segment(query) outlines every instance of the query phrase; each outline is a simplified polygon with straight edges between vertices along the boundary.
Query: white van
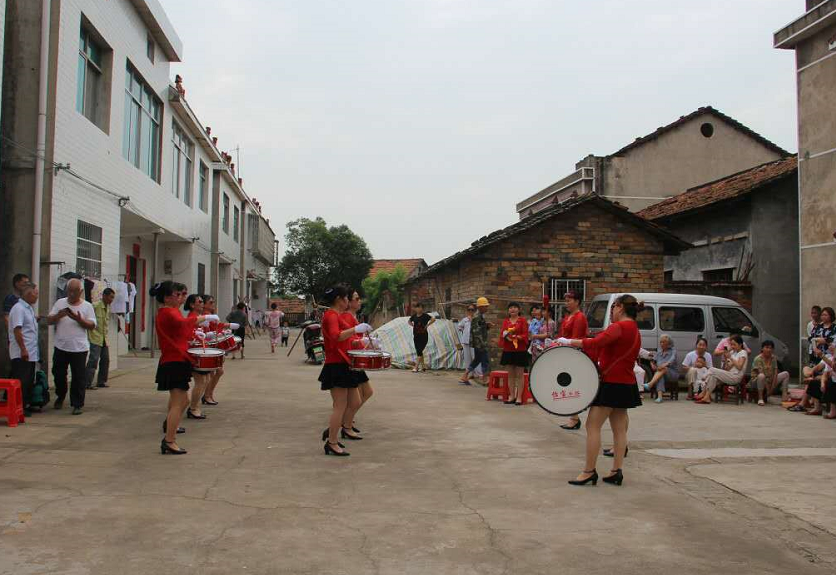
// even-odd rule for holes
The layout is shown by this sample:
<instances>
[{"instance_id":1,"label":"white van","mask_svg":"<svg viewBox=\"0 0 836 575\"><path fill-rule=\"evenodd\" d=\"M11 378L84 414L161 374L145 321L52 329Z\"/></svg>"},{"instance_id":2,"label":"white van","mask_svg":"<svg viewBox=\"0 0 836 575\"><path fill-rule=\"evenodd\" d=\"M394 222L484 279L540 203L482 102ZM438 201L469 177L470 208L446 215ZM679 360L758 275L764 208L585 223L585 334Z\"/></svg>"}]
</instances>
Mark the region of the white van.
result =
<instances>
[{"instance_id":1,"label":"white van","mask_svg":"<svg viewBox=\"0 0 836 575\"><path fill-rule=\"evenodd\" d=\"M658 339L661 334L669 334L677 351L677 361L680 366L686 354L695 348L697 337L702 336L709 341L709 352L713 352L719 341L728 336L734 330L740 331L744 341L751 350L750 361L760 352L762 340L772 340L775 344L775 355L779 361L784 361L789 354L786 344L767 333L747 310L733 300L713 296L659 293L630 293L639 300L644 302L645 310L638 314L637 321L642 337L642 347L653 352L658 348ZM590 332L594 334L600 332L610 324L610 308L621 293L597 295L587 307L587 316Z\"/></svg>"}]
</instances>

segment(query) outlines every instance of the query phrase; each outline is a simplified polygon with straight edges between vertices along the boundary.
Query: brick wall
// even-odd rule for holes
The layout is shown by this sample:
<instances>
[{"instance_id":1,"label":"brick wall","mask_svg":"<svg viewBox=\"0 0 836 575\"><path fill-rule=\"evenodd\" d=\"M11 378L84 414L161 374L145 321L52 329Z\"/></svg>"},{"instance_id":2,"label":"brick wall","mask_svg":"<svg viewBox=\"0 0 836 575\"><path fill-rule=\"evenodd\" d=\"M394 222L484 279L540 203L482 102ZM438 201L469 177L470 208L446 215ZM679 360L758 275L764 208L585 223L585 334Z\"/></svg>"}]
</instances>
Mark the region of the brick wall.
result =
<instances>
[{"instance_id":1,"label":"brick wall","mask_svg":"<svg viewBox=\"0 0 836 575\"><path fill-rule=\"evenodd\" d=\"M752 308L753 287L751 283L747 282L710 282L688 281L665 282L663 291L667 293L694 294L721 297L730 299L738 303L751 312Z\"/></svg>"},{"instance_id":2,"label":"brick wall","mask_svg":"<svg viewBox=\"0 0 836 575\"><path fill-rule=\"evenodd\" d=\"M659 240L645 231L592 204L582 204L572 211L560 215L534 228L520 233L409 284L407 290L410 301L423 301L429 311L437 311L446 302L453 302L453 315L460 318L463 302L471 302L483 294L492 301L489 320L499 324L504 317L508 302L532 303L542 301L543 283L552 277L586 279L587 301L599 294L611 292L658 292L664 288L663 247ZM497 367L500 353L496 341L498 334L496 328L492 334L492 366ZM445 296L448 287L451 293L450 299L446 301Z\"/></svg>"}]
</instances>

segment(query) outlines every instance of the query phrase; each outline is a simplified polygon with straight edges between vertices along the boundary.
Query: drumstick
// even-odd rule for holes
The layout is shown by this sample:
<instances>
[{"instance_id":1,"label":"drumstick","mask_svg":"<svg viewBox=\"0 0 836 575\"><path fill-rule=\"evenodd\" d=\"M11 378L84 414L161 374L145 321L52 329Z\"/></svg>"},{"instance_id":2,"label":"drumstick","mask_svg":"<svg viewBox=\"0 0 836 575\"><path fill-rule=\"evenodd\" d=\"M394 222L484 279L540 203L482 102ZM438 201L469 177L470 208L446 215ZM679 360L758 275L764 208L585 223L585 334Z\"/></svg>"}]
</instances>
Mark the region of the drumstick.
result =
<instances>
[{"instance_id":1,"label":"drumstick","mask_svg":"<svg viewBox=\"0 0 836 575\"><path fill-rule=\"evenodd\" d=\"M287 354L288 358L298 342L298 338L299 339L306 328L306 326L301 328L302 329L297 336L297 337Z\"/></svg>"}]
</instances>

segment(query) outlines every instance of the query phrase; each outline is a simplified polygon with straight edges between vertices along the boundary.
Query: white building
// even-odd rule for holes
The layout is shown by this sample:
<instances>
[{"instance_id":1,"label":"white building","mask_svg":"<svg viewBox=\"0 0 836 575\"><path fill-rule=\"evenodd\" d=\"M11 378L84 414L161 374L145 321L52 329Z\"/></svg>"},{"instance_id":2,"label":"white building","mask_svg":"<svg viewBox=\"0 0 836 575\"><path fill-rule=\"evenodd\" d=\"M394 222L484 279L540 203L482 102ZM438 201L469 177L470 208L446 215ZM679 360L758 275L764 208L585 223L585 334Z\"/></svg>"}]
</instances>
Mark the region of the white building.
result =
<instances>
[{"instance_id":1,"label":"white building","mask_svg":"<svg viewBox=\"0 0 836 575\"><path fill-rule=\"evenodd\" d=\"M172 86L170 64L181 60L184 47L157 0L53 0L49 38L48 102L44 160L47 168L43 185L43 209L40 260L41 312L47 311L56 298L56 279L71 270L91 279L134 282L138 293L126 338L112 334L112 341L120 341L120 350L151 347L154 306L146 294L153 282L171 279L187 284L191 293L216 293L224 314L239 293L244 293L245 261L244 228L245 206L252 204L234 174L232 167L188 104L181 86ZM35 174L37 135L39 76L41 2L9 0L15 20L6 22L6 33L14 36L7 44L11 63L3 88L4 135L15 145L3 147L1 226L4 236L0 253L0 281L8 285L14 272L31 270L34 223Z\"/></svg>"}]
</instances>

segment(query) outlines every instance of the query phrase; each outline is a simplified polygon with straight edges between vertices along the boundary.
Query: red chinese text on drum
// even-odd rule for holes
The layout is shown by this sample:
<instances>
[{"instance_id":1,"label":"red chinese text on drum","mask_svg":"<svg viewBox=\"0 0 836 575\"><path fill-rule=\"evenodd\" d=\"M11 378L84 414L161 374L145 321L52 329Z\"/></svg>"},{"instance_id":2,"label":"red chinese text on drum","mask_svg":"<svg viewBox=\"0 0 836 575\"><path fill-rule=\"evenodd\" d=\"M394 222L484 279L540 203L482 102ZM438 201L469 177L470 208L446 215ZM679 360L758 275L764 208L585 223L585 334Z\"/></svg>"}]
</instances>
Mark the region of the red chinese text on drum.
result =
<instances>
[{"instance_id":1,"label":"red chinese text on drum","mask_svg":"<svg viewBox=\"0 0 836 575\"><path fill-rule=\"evenodd\" d=\"M552 400L557 401L567 399L576 399L581 397L581 393L579 390L575 390L567 392L566 390L559 391L561 392L555 391L552 392Z\"/></svg>"}]
</instances>

